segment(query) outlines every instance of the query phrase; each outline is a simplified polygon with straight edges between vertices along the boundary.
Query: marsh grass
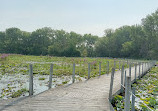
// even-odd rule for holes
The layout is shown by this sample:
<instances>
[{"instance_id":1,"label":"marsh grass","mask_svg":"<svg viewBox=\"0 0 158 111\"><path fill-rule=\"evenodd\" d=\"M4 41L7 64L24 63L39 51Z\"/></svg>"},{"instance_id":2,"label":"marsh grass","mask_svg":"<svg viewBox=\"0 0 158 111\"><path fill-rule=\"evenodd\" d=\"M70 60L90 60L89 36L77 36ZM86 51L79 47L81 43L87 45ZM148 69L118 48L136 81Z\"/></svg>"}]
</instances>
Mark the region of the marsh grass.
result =
<instances>
[{"instance_id":1,"label":"marsh grass","mask_svg":"<svg viewBox=\"0 0 158 111\"><path fill-rule=\"evenodd\" d=\"M72 71L73 63L77 64L76 65L75 70L75 74L80 76L81 77L87 78L88 74L88 63L92 64L91 65L91 77L95 77L98 76L99 72L99 62L101 62L101 74L106 74L107 70L106 68L108 60L110 64L109 69L110 73L113 66L114 68L114 59L104 58L90 58L72 57L60 57L42 56L38 56L20 55L9 55L7 58L7 62L5 62L5 64L0 66L0 73L2 73L5 68L5 73L11 74L15 74L17 73L25 75L25 74L29 74L29 64L32 63L33 65L33 73L36 74L45 75L49 75L50 71L50 64L53 63L53 75L55 76L62 77L63 75L68 76L72 75ZM121 59L115 59L116 63L116 70L120 69L119 68L119 61L121 61L121 66L123 63ZM125 68L127 67L127 63L125 63Z\"/></svg>"}]
</instances>

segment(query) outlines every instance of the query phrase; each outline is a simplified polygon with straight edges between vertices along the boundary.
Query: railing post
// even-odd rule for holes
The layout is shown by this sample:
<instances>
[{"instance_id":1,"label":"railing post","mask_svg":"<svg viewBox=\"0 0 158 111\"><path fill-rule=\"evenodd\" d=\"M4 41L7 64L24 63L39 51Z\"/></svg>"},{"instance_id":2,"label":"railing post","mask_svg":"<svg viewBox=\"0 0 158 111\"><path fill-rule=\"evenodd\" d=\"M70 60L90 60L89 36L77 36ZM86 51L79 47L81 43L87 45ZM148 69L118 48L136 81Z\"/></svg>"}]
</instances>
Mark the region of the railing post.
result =
<instances>
[{"instance_id":1,"label":"railing post","mask_svg":"<svg viewBox=\"0 0 158 111\"><path fill-rule=\"evenodd\" d=\"M147 65L145 61L145 74L147 70Z\"/></svg>"},{"instance_id":2,"label":"railing post","mask_svg":"<svg viewBox=\"0 0 158 111\"><path fill-rule=\"evenodd\" d=\"M125 69L125 73L124 82L124 87L126 84L126 80L127 74L126 76L126 71Z\"/></svg>"},{"instance_id":3,"label":"railing post","mask_svg":"<svg viewBox=\"0 0 158 111\"><path fill-rule=\"evenodd\" d=\"M50 65L50 69L49 82L49 89L52 88L52 81L53 69L53 64Z\"/></svg>"},{"instance_id":4,"label":"railing post","mask_svg":"<svg viewBox=\"0 0 158 111\"><path fill-rule=\"evenodd\" d=\"M129 63L129 75L131 78L131 63Z\"/></svg>"},{"instance_id":5,"label":"railing post","mask_svg":"<svg viewBox=\"0 0 158 111\"><path fill-rule=\"evenodd\" d=\"M73 70L72 79L72 83L76 82L75 81L75 63L73 63Z\"/></svg>"},{"instance_id":6,"label":"railing post","mask_svg":"<svg viewBox=\"0 0 158 111\"><path fill-rule=\"evenodd\" d=\"M130 111L135 111L135 95L134 97L135 93L135 87L133 87L132 90L132 110Z\"/></svg>"},{"instance_id":7,"label":"railing post","mask_svg":"<svg viewBox=\"0 0 158 111\"><path fill-rule=\"evenodd\" d=\"M142 77L144 73L143 64L142 62L142 64Z\"/></svg>"},{"instance_id":8,"label":"railing post","mask_svg":"<svg viewBox=\"0 0 158 111\"><path fill-rule=\"evenodd\" d=\"M29 66L29 96L33 95L33 68L31 63Z\"/></svg>"},{"instance_id":9,"label":"railing post","mask_svg":"<svg viewBox=\"0 0 158 111\"><path fill-rule=\"evenodd\" d=\"M137 71L137 64L135 64L135 81L136 83Z\"/></svg>"},{"instance_id":10,"label":"railing post","mask_svg":"<svg viewBox=\"0 0 158 111\"><path fill-rule=\"evenodd\" d=\"M121 72L121 93L123 93L123 86L122 85L124 85L123 82L124 70L124 66L122 66Z\"/></svg>"},{"instance_id":11,"label":"railing post","mask_svg":"<svg viewBox=\"0 0 158 111\"><path fill-rule=\"evenodd\" d=\"M128 66L128 59L127 61L127 68Z\"/></svg>"},{"instance_id":12,"label":"railing post","mask_svg":"<svg viewBox=\"0 0 158 111\"><path fill-rule=\"evenodd\" d=\"M146 64L146 73L148 70L148 61Z\"/></svg>"},{"instance_id":13,"label":"railing post","mask_svg":"<svg viewBox=\"0 0 158 111\"><path fill-rule=\"evenodd\" d=\"M101 74L101 62L99 62L99 77Z\"/></svg>"},{"instance_id":14,"label":"railing post","mask_svg":"<svg viewBox=\"0 0 158 111\"><path fill-rule=\"evenodd\" d=\"M90 63L88 63L88 79L90 79Z\"/></svg>"},{"instance_id":15,"label":"railing post","mask_svg":"<svg viewBox=\"0 0 158 111\"><path fill-rule=\"evenodd\" d=\"M114 67L116 70L116 60L114 60Z\"/></svg>"},{"instance_id":16,"label":"railing post","mask_svg":"<svg viewBox=\"0 0 158 111\"><path fill-rule=\"evenodd\" d=\"M116 69L112 68L111 79L110 85L109 96L109 100L111 103L112 99L112 94L113 86L114 76L115 70Z\"/></svg>"},{"instance_id":17,"label":"railing post","mask_svg":"<svg viewBox=\"0 0 158 111\"><path fill-rule=\"evenodd\" d=\"M149 69L151 69L151 63L149 63Z\"/></svg>"},{"instance_id":18,"label":"railing post","mask_svg":"<svg viewBox=\"0 0 158 111\"><path fill-rule=\"evenodd\" d=\"M109 74L109 61L107 61L107 74Z\"/></svg>"},{"instance_id":19,"label":"railing post","mask_svg":"<svg viewBox=\"0 0 158 111\"><path fill-rule=\"evenodd\" d=\"M125 92L125 111L130 111L130 98L131 84L131 77L129 75L126 79Z\"/></svg>"},{"instance_id":20,"label":"railing post","mask_svg":"<svg viewBox=\"0 0 158 111\"><path fill-rule=\"evenodd\" d=\"M123 61L123 66L125 66L125 61Z\"/></svg>"},{"instance_id":21,"label":"railing post","mask_svg":"<svg viewBox=\"0 0 158 111\"><path fill-rule=\"evenodd\" d=\"M140 65L141 63L139 61L139 80L141 78L140 75Z\"/></svg>"},{"instance_id":22,"label":"railing post","mask_svg":"<svg viewBox=\"0 0 158 111\"><path fill-rule=\"evenodd\" d=\"M148 67L148 61L146 64L146 72L147 72L149 68Z\"/></svg>"},{"instance_id":23,"label":"railing post","mask_svg":"<svg viewBox=\"0 0 158 111\"><path fill-rule=\"evenodd\" d=\"M120 60L119 63L119 69L120 71L121 64Z\"/></svg>"}]
</instances>

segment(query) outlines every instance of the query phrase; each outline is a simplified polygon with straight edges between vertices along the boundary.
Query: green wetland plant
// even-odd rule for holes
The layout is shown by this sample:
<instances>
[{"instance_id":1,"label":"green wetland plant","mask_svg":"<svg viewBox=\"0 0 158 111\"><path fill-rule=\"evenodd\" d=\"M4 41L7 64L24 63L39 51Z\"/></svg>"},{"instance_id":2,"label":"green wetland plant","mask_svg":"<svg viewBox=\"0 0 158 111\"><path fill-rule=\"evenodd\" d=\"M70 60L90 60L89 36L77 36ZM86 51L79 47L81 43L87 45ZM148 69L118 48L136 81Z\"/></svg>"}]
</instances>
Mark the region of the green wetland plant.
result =
<instances>
[{"instance_id":1,"label":"green wetland plant","mask_svg":"<svg viewBox=\"0 0 158 111\"><path fill-rule=\"evenodd\" d=\"M47 78L42 77L37 80L45 80Z\"/></svg>"},{"instance_id":2,"label":"green wetland plant","mask_svg":"<svg viewBox=\"0 0 158 111\"><path fill-rule=\"evenodd\" d=\"M114 61L113 59L101 58L82 58L74 57L76 58L64 57L56 57L46 56L42 56L16 55L11 55L7 57L7 64L4 65L4 68L0 68L1 72L5 72L1 70L5 70L8 74L15 74L17 73L25 75L25 74L29 74L29 64L33 64L33 74L49 75L50 65L52 62L53 64L53 75L58 76L60 77L64 75L68 76L72 75L72 67L74 62L76 66L75 69L75 73L80 76L83 77L87 78L88 70L88 63L92 64L91 65L91 77L95 77L98 76L99 72L99 63L101 60L101 74L105 74L107 69L106 67L107 63L108 60L109 62L109 71L110 73L113 66ZM116 67L118 70L119 66L119 65L117 61Z\"/></svg>"},{"instance_id":3,"label":"green wetland plant","mask_svg":"<svg viewBox=\"0 0 158 111\"><path fill-rule=\"evenodd\" d=\"M0 57L0 61L2 72L2 74L5 74L6 70L7 66L6 68L7 61L7 57L10 55L8 54L2 54Z\"/></svg>"},{"instance_id":4,"label":"green wetland plant","mask_svg":"<svg viewBox=\"0 0 158 111\"><path fill-rule=\"evenodd\" d=\"M144 76L141 80L137 80L137 82L131 85L136 88L136 97L140 98L141 101L136 101L137 106L140 106L138 107L140 108L136 107L136 111L150 111L151 108L153 111L157 111L158 109L158 97L157 99L158 95L158 67L155 67L151 69L149 73ZM112 103L115 109L115 110L120 111L122 111L124 109L123 107L124 106L124 102L123 101L125 100L122 100L123 97L116 95L115 97L114 95L113 103ZM122 108L123 108L122 110L121 108Z\"/></svg>"},{"instance_id":5,"label":"green wetland plant","mask_svg":"<svg viewBox=\"0 0 158 111\"><path fill-rule=\"evenodd\" d=\"M14 98L19 97L23 94L29 92L26 88L23 88L17 91L12 93L11 97Z\"/></svg>"}]
</instances>

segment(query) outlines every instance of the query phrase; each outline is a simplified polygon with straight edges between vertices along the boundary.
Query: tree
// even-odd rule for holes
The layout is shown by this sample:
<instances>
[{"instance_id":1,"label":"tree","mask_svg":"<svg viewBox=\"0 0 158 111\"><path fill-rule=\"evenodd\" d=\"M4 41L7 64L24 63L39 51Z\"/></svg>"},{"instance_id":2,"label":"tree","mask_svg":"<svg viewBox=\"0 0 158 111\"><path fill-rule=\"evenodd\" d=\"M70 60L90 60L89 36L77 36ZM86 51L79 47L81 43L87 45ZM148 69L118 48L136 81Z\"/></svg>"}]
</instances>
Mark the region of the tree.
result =
<instances>
[{"instance_id":1,"label":"tree","mask_svg":"<svg viewBox=\"0 0 158 111\"><path fill-rule=\"evenodd\" d=\"M108 29L104 30L104 36L107 37L111 37L112 35L115 31L112 29Z\"/></svg>"},{"instance_id":2,"label":"tree","mask_svg":"<svg viewBox=\"0 0 158 111\"><path fill-rule=\"evenodd\" d=\"M94 36L90 34L84 34L83 38L84 40L82 44L83 44L82 47L84 44L87 51L87 56L90 57L95 56L94 50L95 44L98 39L98 36ZM84 50L83 49L83 51L84 51Z\"/></svg>"},{"instance_id":3,"label":"tree","mask_svg":"<svg viewBox=\"0 0 158 111\"><path fill-rule=\"evenodd\" d=\"M8 28L10 29L6 29L5 40L4 39L5 48L4 46L5 53L20 53L21 47L20 48L21 44L21 41L23 41L22 31L20 29L16 28Z\"/></svg>"},{"instance_id":4,"label":"tree","mask_svg":"<svg viewBox=\"0 0 158 111\"><path fill-rule=\"evenodd\" d=\"M104 38L100 38L96 43L95 46L95 50L96 56L101 57L105 57L109 56L108 45L107 46L108 42L108 39L106 37L102 37Z\"/></svg>"},{"instance_id":5,"label":"tree","mask_svg":"<svg viewBox=\"0 0 158 111\"><path fill-rule=\"evenodd\" d=\"M6 51L4 50L5 46L4 42L5 40L5 32L0 32L0 53L4 53Z\"/></svg>"},{"instance_id":6,"label":"tree","mask_svg":"<svg viewBox=\"0 0 158 111\"><path fill-rule=\"evenodd\" d=\"M142 22L143 28L145 32L147 43L148 47L147 51L148 49L148 54L146 55L150 58L148 59L158 59L158 55L156 53L158 50L157 46L158 40L158 9L154 12L156 13L152 13L152 14L147 16L146 18L142 19Z\"/></svg>"},{"instance_id":7,"label":"tree","mask_svg":"<svg viewBox=\"0 0 158 111\"><path fill-rule=\"evenodd\" d=\"M76 46L80 43L80 39L78 38L82 37L80 35L73 32L68 33L63 30L56 30L54 33L54 43L49 46L48 51L49 54L55 56L64 56L69 57L80 56L80 51L76 49Z\"/></svg>"},{"instance_id":8,"label":"tree","mask_svg":"<svg viewBox=\"0 0 158 111\"><path fill-rule=\"evenodd\" d=\"M121 51L125 57L130 57L131 56L133 52L132 45L132 41L128 42L130 41L124 43L123 42Z\"/></svg>"},{"instance_id":9,"label":"tree","mask_svg":"<svg viewBox=\"0 0 158 111\"><path fill-rule=\"evenodd\" d=\"M52 43L50 42L54 40L52 40L54 36L54 32L51 28L45 27L46 28L37 29L36 31L32 32L31 37L29 39L29 45L30 43L29 48L29 50L30 54L37 55L44 55L48 54L48 46Z\"/></svg>"}]
</instances>

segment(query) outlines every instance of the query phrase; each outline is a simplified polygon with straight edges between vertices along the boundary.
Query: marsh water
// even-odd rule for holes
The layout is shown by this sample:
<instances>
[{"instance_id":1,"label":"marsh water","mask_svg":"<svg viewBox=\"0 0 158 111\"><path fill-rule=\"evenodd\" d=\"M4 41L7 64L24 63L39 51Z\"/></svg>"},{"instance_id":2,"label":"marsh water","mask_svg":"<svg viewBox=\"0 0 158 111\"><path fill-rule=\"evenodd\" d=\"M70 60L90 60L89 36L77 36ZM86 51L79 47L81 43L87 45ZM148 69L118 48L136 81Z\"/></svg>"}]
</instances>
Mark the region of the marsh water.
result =
<instances>
[{"instance_id":1,"label":"marsh water","mask_svg":"<svg viewBox=\"0 0 158 111\"><path fill-rule=\"evenodd\" d=\"M4 74L6 75L1 75L0 80L1 85L0 86L0 95L1 99L5 99L12 98L11 95L15 92L22 89L27 89L28 91L29 87L29 75L15 74ZM34 94L38 94L46 90L48 90L49 76L50 75L43 75L35 74L33 77L33 84ZM61 77L53 77L52 80L52 88L54 88L58 86L63 85L71 84L72 82L72 77L70 76L63 76ZM82 81L86 79L79 77L81 79L76 79L76 83L78 81ZM26 92L21 95L21 96L25 96L30 95L28 94L30 93ZM77 75L76 78L78 77Z\"/></svg>"}]
</instances>

